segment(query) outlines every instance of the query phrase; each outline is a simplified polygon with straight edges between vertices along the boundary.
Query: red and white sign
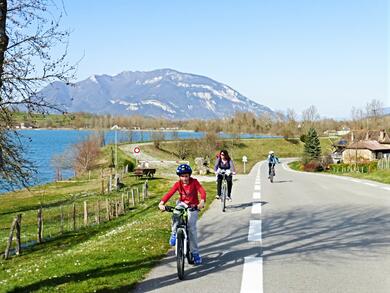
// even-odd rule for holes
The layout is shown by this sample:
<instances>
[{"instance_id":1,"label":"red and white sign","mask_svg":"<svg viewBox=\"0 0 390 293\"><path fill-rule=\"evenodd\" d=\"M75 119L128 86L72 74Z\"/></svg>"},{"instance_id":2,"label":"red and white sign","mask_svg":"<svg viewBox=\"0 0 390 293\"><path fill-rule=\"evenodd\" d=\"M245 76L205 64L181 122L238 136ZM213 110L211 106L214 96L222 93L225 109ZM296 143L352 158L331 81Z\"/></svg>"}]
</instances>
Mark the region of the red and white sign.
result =
<instances>
[{"instance_id":1,"label":"red and white sign","mask_svg":"<svg viewBox=\"0 0 390 293\"><path fill-rule=\"evenodd\" d=\"M141 151L139 147L135 147L133 150L133 153L137 155L138 153L139 155Z\"/></svg>"}]
</instances>

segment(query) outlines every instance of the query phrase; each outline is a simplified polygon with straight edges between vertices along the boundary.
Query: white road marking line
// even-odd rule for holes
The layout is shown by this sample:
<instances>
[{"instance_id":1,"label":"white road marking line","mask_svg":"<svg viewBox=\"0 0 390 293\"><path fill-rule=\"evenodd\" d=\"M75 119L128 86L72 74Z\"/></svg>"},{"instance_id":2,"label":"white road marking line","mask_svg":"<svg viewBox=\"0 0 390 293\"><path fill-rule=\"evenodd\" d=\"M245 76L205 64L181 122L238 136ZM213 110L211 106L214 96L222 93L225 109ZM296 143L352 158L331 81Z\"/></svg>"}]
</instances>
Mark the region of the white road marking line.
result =
<instances>
[{"instance_id":1,"label":"white road marking line","mask_svg":"<svg viewBox=\"0 0 390 293\"><path fill-rule=\"evenodd\" d=\"M240 293L263 293L263 262L262 257L245 257L244 260L243 272Z\"/></svg>"},{"instance_id":2,"label":"white road marking line","mask_svg":"<svg viewBox=\"0 0 390 293\"><path fill-rule=\"evenodd\" d=\"M259 202L254 202L252 208L252 214L261 214L261 210L262 204Z\"/></svg>"},{"instance_id":3,"label":"white road marking line","mask_svg":"<svg viewBox=\"0 0 390 293\"><path fill-rule=\"evenodd\" d=\"M390 190L390 187L382 187L382 189L386 190Z\"/></svg>"},{"instance_id":4,"label":"white road marking line","mask_svg":"<svg viewBox=\"0 0 390 293\"><path fill-rule=\"evenodd\" d=\"M374 187L378 187L378 185L366 182L363 182L363 184Z\"/></svg>"},{"instance_id":5,"label":"white road marking line","mask_svg":"<svg viewBox=\"0 0 390 293\"><path fill-rule=\"evenodd\" d=\"M254 192L253 195L253 199L261 199L261 193L259 192Z\"/></svg>"},{"instance_id":6,"label":"white road marking line","mask_svg":"<svg viewBox=\"0 0 390 293\"><path fill-rule=\"evenodd\" d=\"M261 231L262 221L260 220L250 220L249 230L248 237L248 241L252 242L253 241L260 242L261 244L262 238Z\"/></svg>"},{"instance_id":7,"label":"white road marking line","mask_svg":"<svg viewBox=\"0 0 390 293\"><path fill-rule=\"evenodd\" d=\"M261 186L259 185L255 185L254 188L255 191L260 191L261 190Z\"/></svg>"}]
</instances>

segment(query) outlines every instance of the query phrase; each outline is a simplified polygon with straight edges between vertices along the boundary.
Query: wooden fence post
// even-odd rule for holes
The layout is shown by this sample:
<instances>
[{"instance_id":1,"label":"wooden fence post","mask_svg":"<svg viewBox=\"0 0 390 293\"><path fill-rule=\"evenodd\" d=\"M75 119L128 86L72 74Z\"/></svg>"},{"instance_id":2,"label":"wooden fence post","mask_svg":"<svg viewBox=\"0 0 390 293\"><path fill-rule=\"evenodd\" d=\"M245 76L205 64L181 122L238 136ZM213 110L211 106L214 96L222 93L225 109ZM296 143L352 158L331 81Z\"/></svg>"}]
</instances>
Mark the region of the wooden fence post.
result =
<instances>
[{"instance_id":1,"label":"wooden fence post","mask_svg":"<svg viewBox=\"0 0 390 293\"><path fill-rule=\"evenodd\" d=\"M134 190L135 189L131 189L132 201L133 208L135 205L134 191Z\"/></svg>"},{"instance_id":2,"label":"wooden fence post","mask_svg":"<svg viewBox=\"0 0 390 293\"><path fill-rule=\"evenodd\" d=\"M122 214L125 214L125 204L124 195L122 192L121 205L121 210Z\"/></svg>"},{"instance_id":3,"label":"wooden fence post","mask_svg":"<svg viewBox=\"0 0 390 293\"><path fill-rule=\"evenodd\" d=\"M139 187L137 186L136 190L137 192L138 201L140 204L140 196Z\"/></svg>"},{"instance_id":4,"label":"wooden fence post","mask_svg":"<svg viewBox=\"0 0 390 293\"><path fill-rule=\"evenodd\" d=\"M42 212L42 208L39 208L38 211L37 218L38 230L37 239L38 243L42 243L42 239L43 222Z\"/></svg>"},{"instance_id":5,"label":"wooden fence post","mask_svg":"<svg viewBox=\"0 0 390 293\"><path fill-rule=\"evenodd\" d=\"M107 221L110 221L110 212L109 201L110 200L106 199L106 215Z\"/></svg>"},{"instance_id":6,"label":"wooden fence post","mask_svg":"<svg viewBox=\"0 0 390 293\"><path fill-rule=\"evenodd\" d=\"M61 206L60 209L61 216L60 225L61 225L60 228L61 235L64 231L64 219L63 206Z\"/></svg>"},{"instance_id":7,"label":"wooden fence post","mask_svg":"<svg viewBox=\"0 0 390 293\"><path fill-rule=\"evenodd\" d=\"M21 226L22 214L18 214L17 216L16 227L16 255L19 255L21 252Z\"/></svg>"},{"instance_id":8,"label":"wooden fence post","mask_svg":"<svg viewBox=\"0 0 390 293\"><path fill-rule=\"evenodd\" d=\"M18 220L17 217L12 221L10 232L6 248L4 255L4 259L8 259L10 247L11 247L13 236L16 224Z\"/></svg>"},{"instance_id":9,"label":"wooden fence post","mask_svg":"<svg viewBox=\"0 0 390 293\"><path fill-rule=\"evenodd\" d=\"M97 207L96 214L96 222L99 226L100 222L100 202L98 199L97 204L96 209Z\"/></svg>"},{"instance_id":10,"label":"wooden fence post","mask_svg":"<svg viewBox=\"0 0 390 293\"><path fill-rule=\"evenodd\" d=\"M88 214L87 201L84 201L84 226L87 226L88 224Z\"/></svg>"},{"instance_id":11,"label":"wooden fence post","mask_svg":"<svg viewBox=\"0 0 390 293\"><path fill-rule=\"evenodd\" d=\"M77 230L76 229L76 205L77 204L73 203L72 220L73 218L73 231Z\"/></svg>"},{"instance_id":12,"label":"wooden fence post","mask_svg":"<svg viewBox=\"0 0 390 293\"><path fill-rule=\"evenodd\" d=\"M116 200L114 201L115 207L115 217L118 218L118 201Z\"/></svg>"},{"instance_id":13,"label":"wooden fence post","mask_svg":"<svg viewBox=\"0 0 390 293\"><path fill-rule=\"evenodd\" d=\"M103 169L101 169L101 170L101 194L104 194L104 175L103 177L104 173Z\"/></svg>"}]
</instances>

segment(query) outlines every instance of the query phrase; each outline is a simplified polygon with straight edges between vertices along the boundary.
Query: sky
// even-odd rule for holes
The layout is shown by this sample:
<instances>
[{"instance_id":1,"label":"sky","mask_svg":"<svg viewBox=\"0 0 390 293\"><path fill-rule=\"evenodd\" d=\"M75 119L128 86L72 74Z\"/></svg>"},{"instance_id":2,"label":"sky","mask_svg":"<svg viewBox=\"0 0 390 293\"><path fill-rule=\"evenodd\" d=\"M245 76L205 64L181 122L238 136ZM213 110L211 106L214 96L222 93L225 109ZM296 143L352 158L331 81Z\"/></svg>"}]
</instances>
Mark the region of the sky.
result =
<instances>
[{"instance_id":1,"label":"sky","mask_svg":"<svg viewBox=\"0 0 390 293\"><path fill-rule=\"evenodd\" d=\"M311 105L315 105L322 117L337 118L349 118L353 106L362 108L373 99L381 100L385 106L390 106L389 14L390 4L388 0L246 0L239 1L227 0L192 0L114 0L110 1L74 0L63 0L66 13L61 26L72 31L69 43L69 59L75 61L82 58L78 68L77 80L82 80L94 74L115 75L123 71L146 71L164 68L170 68L183 72L203 75L228 85L252 100L276 110L294 109L298 114Z\"/></svg>"}]
</instances>

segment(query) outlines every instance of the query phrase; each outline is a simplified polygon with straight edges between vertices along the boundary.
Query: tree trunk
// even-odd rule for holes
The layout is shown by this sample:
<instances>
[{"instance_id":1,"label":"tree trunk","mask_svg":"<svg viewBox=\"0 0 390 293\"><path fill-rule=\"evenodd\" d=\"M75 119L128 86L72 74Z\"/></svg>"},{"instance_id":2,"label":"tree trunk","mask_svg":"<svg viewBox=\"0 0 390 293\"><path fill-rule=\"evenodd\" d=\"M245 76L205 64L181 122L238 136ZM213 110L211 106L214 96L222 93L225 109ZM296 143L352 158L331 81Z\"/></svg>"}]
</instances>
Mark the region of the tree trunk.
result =
<instances>
[{"instance_id":1,"label":"tree trunk","mask_svg":"<svg viewBox=\"0 0 390 293\"><path fill-rule=\"evenodd\" d=\"M7 7L7 0L0 0L0 89L3 85L3 70L5 51L7 50L9 39L6 33L6 27ZM0 97L0 101L2 101L1 95Z\"/></svg>"}]
</instances>

